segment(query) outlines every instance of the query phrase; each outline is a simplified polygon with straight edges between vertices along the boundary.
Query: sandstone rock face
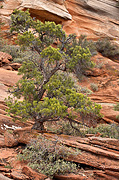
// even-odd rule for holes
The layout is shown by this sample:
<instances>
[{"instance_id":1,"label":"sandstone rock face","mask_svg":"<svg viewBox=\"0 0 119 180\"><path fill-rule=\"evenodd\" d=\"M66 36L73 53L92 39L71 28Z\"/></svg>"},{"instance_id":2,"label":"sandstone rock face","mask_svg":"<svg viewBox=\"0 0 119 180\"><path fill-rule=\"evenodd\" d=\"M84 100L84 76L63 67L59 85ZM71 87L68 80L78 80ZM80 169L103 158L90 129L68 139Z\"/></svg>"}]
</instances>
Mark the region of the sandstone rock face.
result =
<instances>
[{"instance_id":1,"label":"sandstone rock face","mask_svg":"<svg viewBox=\"0 0 119 180\"><path fill-rule=\"evenodd\" d=\"M10 16L14 9L16 8L24 10L28 8L30 9L30 12L32 16L37 18L43 21L48 20L63 24L65 30L67 34L74 33L76 33L79 37L82 33L83 34L87 35L89 39L90 38L95 40L101 37L105 37L107 36L114 40L117 43L119 43L119 10L117 6L117 1L111 0L107 0L103 1L99 0L64 0L31 0L6 0L2 3L4 8L0 9L0 16L7 21L8 20L10 19Z\"/></svg>"},{"instance_id":2,"label":"sandstone rock face","mask_svg":"<svg viewBox=\"0 0 119 180\"><path fill-rule=\"evenodd\" d=\"M2 52L0 52L0 67L6 65L7 65L11 62L9 61L12 61L12 56L6 53Z\"/></svg>"},{"instance_id":3,"label":"sandstone rock face","mask_svg":"<svg viewBox=\"0 0 119 180\"><path fill-rule=\"evenodd\" d=\"M101 113L103 114L103 118L104 122L110 123L119 122L119 121L116 117L118 114L119 116L119 111L114 111L114 104L115 106L118 101L119 103L119 86L118 79L119 67L119 63L113 61L107 58L102 56L101 54L97 54L92 58L95 62L96 63L96 67L90 71L86 72L87 77L86 77L78 84L82 87L85 87L91 90L92 90L92 94L90 96L91 100L102 105ZM94 83L98 88L96 92L91 88L91 84Z\"/></svg>"},{"instance_id":4,"label":"sandstone rock face","mask_svg":"<svg viewBox=\"0 0 119 180\"><path fill-rule=\"evenodd\" d=\"M4 133L6 129L13 130L11 129L15 129L22 126L22 127L26 126L25 124L18 121L14 122L13 123L12 118L6 115L8 113L5 111L7 108L7 107L5 103L4 99L8 97L9 93L8 95L8 88L14 85L15 85L15 83L19 80L21 76L17 76L17 72L15 71L9 71L2 68L0 68L0 134L3 134ZM12 138L12 136L9 137Z\"/></svg>"},{"instance_id":5,"label":"sandstone rock face","mask_svg":"<svg viewBox=\"0 0 119 180\"><path fill-rule=\"evenodd\" d=\"M65 29L67 33L75 33L78 35L84 34L88 36L90 38L95 40L101 37L103 37L107 36L113 39L114 38L119 44L119 10L117 6L117 2L112 0L108 1L108 0L103 1L99 0L100 1L94 0L89 0L85 1L81 0L66 0L66 6L69 12L72 16L72 21L70 21L64 22L64 29Z\"/></svg>"},{"instance_id":6,"label":"sandstone rock face","mask_svg":"<svg viewBox=\"0 0 119 180\"><path fill-rule=\"evenodd\" d=\"M23 173L29 177L30 177L35 180L44 180L48 177L42 174L38 173L27 166L24 166L22 170Z\"/></svg>"},{"instance_id":7,"label":"sandstone rock face","mask_svg":"<svg viewBox=\"0 0 119 180\"><path fill-rule=\"evenodd\" d=\"M3 180L13 180L10 178L8 178L1 174L0 173L0 178Z\"/></svg>"},{"instance_id":8,"label":"sandstone rock face","mask_svg":"<svg viewBox=\"0 0 119 180\"><path fill-rule=\"evenodd\" d=\"M8 19L10 19L10 16L14 9L16 8L24 10L25 9L30 9L30 12L32 16L39 18L39 19L44 21L45 20L49 20L51 21L62 22L64 18L65 19L71 20L72 17L71 16L68 12L64 4L64 0L49 0L51 1L45 0L16 0L18 1L10 0L6 0L3 4L3 9L0 10L0 13L1 17L7 20Z\"/></svg>"},{"instance_id":9,"label":"sandstone rock face","mask_svg":"<svg viewBox=\"0 0 119 180\"><path fill-rule=\"evenodd\" d=\"M0 2L0 5L3 5L3 7L4 8L0 9L0 16L5 23L6 21L7 25L10 21L10 16L14 9L18 8L19 6L22 2L22 0L5 0L2 2Z\"/></svg>"},{"instance_id":10,"label":"sandstone rock face","mask_svg":"<svg viewBox=\"0 0 119 180\"><path fill-rule=\"evenodd\" d=\"M53 0L54 1L40 0L41 1L37 0L23 0L23 2L20 6L19 8L21 9L25 9L29 8L32 16L36 16L42 20L44 21L47 20L53 21L60 22L64 19L71 19L71 16L66 9L66 7L64 5L63 1Z\"/></svg>"},{"instance_id":11,"label":"sandstone rock face","mask_svg":"<svg viewBox=\"0 0 119 180\"><path fill-rule=\"evenodd\" d=\"M78 169L78 175L71 174L65 175L61 175L55 176L55 179L62 180L62 179L67 180L77 180L90 179L88 180L99 179L101 180L106 179L114 179L114 180L118 179L119 175L119 141L116 139L107 138L95 137L83 138L64 135L58 135L49 133L45 133L42 135L51 140L58 140L59 144L63 144L69 147L69 152L73 147L74 154L67 156L69 157L64 157L65 159L66 160L75 162L80 164L81 168L83 164L83 168ZM20 161L16 160L16 156L18 152L22 152L21 146L20 144L15 147L14 148L15 144L11 145L10 148L9 148L5 146L9 146L7 144L2 147L1 145L0 154L0 169L3 174L14 179L28 179L30 180L32 178L36 180L40 179L44 180L47 178L46 176L36 172L27 166L27 162L23 161ZM35 138L36 138L39 133L36 131L31 131L30 128L24 128L20 129L16 130L13 131L13 137L15 141L27 143L29 143L24 141L24 136L29 138L29 140ZM7 169L3 166L8 166L6 165L12 166L12 170L5 170ZM75 148L78 149L78 154L75 154ZM89 169L89 167L90 166L93 168ZM29 132L30 132L30 136L29 137Z\"/></svg>"},{"instance_id":12,"label":"sandstone rock face","mask_svg":"<svg viewBox=\"0 0 119 180\"><path fill-rule=\"evenodd\" d=\"M21 64L19 63L11 63L12 59L12 56L6 53L2 52L0 52L0 67L1 67L7 70L19 70L17 69L21 67Z\"/></svg>"}]
</instances>

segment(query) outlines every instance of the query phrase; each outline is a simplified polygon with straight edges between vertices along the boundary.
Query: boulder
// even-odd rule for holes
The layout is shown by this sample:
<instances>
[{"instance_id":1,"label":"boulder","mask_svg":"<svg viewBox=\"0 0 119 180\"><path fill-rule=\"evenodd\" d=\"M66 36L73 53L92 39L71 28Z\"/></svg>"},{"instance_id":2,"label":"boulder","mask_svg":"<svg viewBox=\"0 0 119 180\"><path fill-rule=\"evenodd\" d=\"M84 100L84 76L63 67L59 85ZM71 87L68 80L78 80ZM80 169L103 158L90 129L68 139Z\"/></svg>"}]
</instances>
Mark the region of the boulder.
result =
<instances>
[{"instance_id":1,"label":"boulder","mask_svg":"<svg viewBox=\"0 0 119 180\"><path fill-rule=\"evenodd\" d=\"M4 136L5 146L9 147L13 147L17 145L18 143L17 139L16 139L12 133L14 132L11 131L6 131L4 134Z\"/></svg>"},{"instance_id":2,"label":"boulder","mask_svg":"<svg viewBox=\"0 0 119 180\"><path fill-rule=\"evenodd\" d=\"M12 59L12 56L6 53L2 52L0 52L0 66L8 65Z\"/></svg>"},{"instance_id":3,"label":"boulder","mask_svg":"<svg viewBox=\"0 0 119 180\"><path fill-rule=\"evenodd\" d=\"M4 134L5 146L9 147L13 147L18 145L19 144L28 144L32 138L36 137L37 133L37 131L33 130L31 130L31 125L30 127L18 128L15 129L15 128L12 130L6 130Z\"/></svg>"},{"instance_id":4,"label":"boulder","mask_svg":"<svg viewBox=\"0 0 119 180\"><path fill-rule=\"evenodd\" d=\"M18 171L14 171L11 173L11 177L16 180L29 180L29 177L24 174L20 171L16 170Z\"/></svg>"}]
</instances>

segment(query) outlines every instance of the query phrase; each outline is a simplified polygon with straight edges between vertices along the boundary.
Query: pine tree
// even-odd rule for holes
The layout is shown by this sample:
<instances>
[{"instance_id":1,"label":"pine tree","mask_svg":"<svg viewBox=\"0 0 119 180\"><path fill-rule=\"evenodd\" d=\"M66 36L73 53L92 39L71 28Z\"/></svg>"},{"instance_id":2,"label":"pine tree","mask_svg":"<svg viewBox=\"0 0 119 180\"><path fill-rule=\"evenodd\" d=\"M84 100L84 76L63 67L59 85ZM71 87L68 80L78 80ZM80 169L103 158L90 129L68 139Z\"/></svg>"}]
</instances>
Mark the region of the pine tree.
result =
<instances>
[{"instance_id":1,"label":"pine tree","mask_svg":"<svg viewBox=\"0 0 119 180\"><path fill-rule=\"evenodd\" d=\"M12 97L9 96L7 100L7 104L9 108L7 112L12 113L13 118L19 119L23 121L26 120L31 119L35 122L33 126L34 129L44 130L44 123L47 121L57 121L61 119L68 120L73 128L73 123L82 123L84 119L89 119L93 120L101 117L100 112L101 106L92 102L88 97L78 92L73 81L69 75L68 77L68 72L76 73L78 66L80 70L80 75L85 69L93 67L94 63L90 60L91 54L88 47L83 48L79 45L80 41L72 34L68 36L66 34L59 23L57 26L54 22L47 22L43 23L38 20L32 19L28 10L24 12L20 10L15 10L11 17L11 32L16 31L18 34L18 42L22 49L25 50L27 46L32 53L32 57L31 55L26 62L25 60L19 70L19 74L23 76L11 90ZM80 114L80 118L77 122L75 119L75 111Z\"/></svg>"}]
</instances>

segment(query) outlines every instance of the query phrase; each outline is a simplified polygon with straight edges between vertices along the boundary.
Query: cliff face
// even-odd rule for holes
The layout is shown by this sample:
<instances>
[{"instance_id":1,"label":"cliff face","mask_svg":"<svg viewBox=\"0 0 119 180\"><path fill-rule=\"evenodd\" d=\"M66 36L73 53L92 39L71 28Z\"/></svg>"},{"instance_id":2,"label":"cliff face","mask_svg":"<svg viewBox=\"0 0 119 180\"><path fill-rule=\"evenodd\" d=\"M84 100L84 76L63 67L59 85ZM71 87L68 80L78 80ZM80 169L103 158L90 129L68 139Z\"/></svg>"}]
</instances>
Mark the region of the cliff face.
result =
<instances>
[{"instance_id":1,"label":"cliff face","mask_svg":"<svg viewBox=\"0 0 119 180\"><path fill-rule=\"evenodd\" d=\"M69 33L75 32L78 35L82 34L86 34L89 38L96 39L100 37L104 37L107 36L118 41L119 41L119 9L117 6L117 2L112 0L108 1L108 0L103 1L99 0L100 1L94 0L66 0L66 6L69 12L72 16L72 20L64 23L64 29Z\"/></svg>"},{"instance_id":2,"label":"cliff face","mask_svg":"<svg viewBox=\"0 0 119 180\"><path fill-rule=\"evenodd\" d=\"M58 23L60 23L64 20L63 19L67 20L71 20L72 18L70 14L68 12L64 4L64 1L62 0L61 1L57 0L23 0L6 0L2 3L3 7L0 11L0 13L1 17L7 20L9 19L12 12L15 8L21 9L22 10L29 9L32 16L36 17L41 20L43 21L47 20L54 21Z\"/></svg>"},{"instance_id":3,"label":"cliff face","mask_svg":"<svg viewBox=\"0 0 119 180\"><path fill-rule=\"evenodd\" d=\"M98 39L96 38L108 36L111 38L115 38L118 42L119 38L119 10L117 7L117 2L112 0L110 1L106 1L108 0L103 1L99 0L100 1L94 0L66 0L66 5L70 14L72 15L72 21L70 21L66 22L64 26L66 31L67 31L70 33L71 33L73 29L73 33L74 32L78 35L82 34L86 34L89 38Z\"/></svg>"},{"instance_id":4,"label":"cliff face","mask_svg":"<svg viewBox=\"0 0 119 180\"><path fill-rule=\"evenodd\" d=\"M4 0L4 2L0 2L0 5L3 5L3 7L0 11L0 15L1 17L6 23L9 22L12 11L16 8L24 10L28 8L30 9L31 15L43 21L47 20L54 21L57 23L60 23L64 25L64 28L67 33L75 33L79 36L80 34L84 34L88 36L88 38L96 39L107 36L113 39L118 43L119 43L119 8L118 8L116 0L104 0L106 1L98 0L46 0Z\"/></svg>"}]
</instances>

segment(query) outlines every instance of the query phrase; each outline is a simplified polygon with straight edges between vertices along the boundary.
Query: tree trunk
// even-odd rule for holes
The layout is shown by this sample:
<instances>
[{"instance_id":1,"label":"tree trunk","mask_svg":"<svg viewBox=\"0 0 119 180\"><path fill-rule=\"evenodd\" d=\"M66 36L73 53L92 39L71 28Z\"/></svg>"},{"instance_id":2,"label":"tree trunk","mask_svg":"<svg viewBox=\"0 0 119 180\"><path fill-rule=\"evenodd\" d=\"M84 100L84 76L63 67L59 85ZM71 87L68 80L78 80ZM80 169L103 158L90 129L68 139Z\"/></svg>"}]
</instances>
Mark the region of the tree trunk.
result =
<instances>
[{"instance_id":1,"label":"tree trunk","mask_svg":"<svg viewBox=\"0 0 119 180\"><path fill-rule=\"evenodd\" d=\"M40 120L35 120L35 122L32 128L33 129L41 131L45 131L44 124L45 123L38 121Z\"/></svg>"}]
</instances>

